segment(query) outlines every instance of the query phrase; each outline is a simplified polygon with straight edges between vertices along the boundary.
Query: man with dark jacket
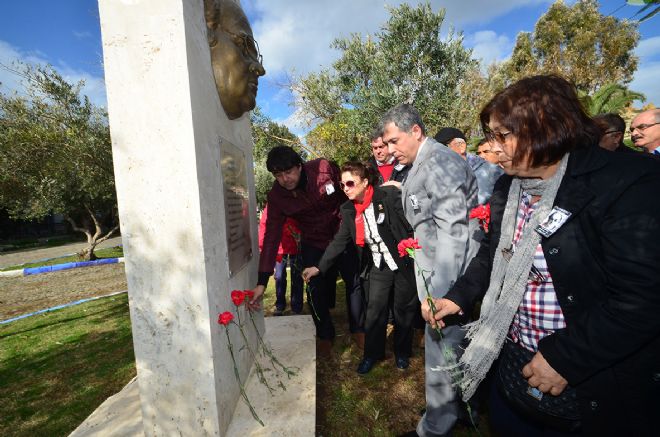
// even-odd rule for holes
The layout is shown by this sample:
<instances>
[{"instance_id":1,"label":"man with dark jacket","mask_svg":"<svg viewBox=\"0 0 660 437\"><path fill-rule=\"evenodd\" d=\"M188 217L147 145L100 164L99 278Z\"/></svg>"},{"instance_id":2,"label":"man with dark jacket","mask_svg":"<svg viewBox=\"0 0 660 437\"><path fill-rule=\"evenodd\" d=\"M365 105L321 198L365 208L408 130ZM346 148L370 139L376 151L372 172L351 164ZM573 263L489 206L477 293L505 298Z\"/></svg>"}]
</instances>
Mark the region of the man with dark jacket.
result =
<instances>
[{"instance_id":1,"label":"man with dark jacket","mask_svg":"<svg viewBox=\"0 0 660 437\"><path fill-rule=\"evenodd\" d=\"M340 206L347 198L339 188L339 170L336 165L324 159L317 159L303 163L302 158L291 147L277 146L270 151L267 158L267 168L274 176L276 180L267 197L269 209L263 241L263 248L260 256L257 286L253 289L254 297L249 304L253 307L258 308L269 278L273 271L282 234L282 229L287 217L295 219L299 225L301 237L300 251L304 268L317 265L327 246L338 230L341 216L339 210ZM308 283L308 302L311 297L312 313L320 341L320 352L328 355L335 332L334 326L330 315L329 286L336 276L316 277ZM356 284L352 284L350 279L343 275L346 285L346 292L350 295L356 293Z\"/></svg>"},{"instance_id":2,"label":"man with dark jacket","mask_svg":"<svg viewBox=\"0 0 660 437\"><path fill-rule=\"evenodd\" d=\"M379 178L378 185L381 185L386 182L393 181L403 183L410 169L409 165L400 164L390 152L388 146L382 142L382 134L377 128L372 135L371 141L372 157L368 160L369 164L378 171Z\"/></svg>"}]
</instances>

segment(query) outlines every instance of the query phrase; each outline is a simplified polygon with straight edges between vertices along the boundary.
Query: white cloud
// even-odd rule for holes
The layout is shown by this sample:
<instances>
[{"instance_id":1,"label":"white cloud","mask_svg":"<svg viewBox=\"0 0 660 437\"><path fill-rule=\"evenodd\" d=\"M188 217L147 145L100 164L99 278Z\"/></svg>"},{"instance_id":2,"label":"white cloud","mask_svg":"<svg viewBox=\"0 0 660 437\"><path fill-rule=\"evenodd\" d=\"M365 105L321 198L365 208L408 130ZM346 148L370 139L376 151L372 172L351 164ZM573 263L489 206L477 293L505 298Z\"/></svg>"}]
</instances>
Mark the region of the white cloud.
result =
<instances>
[{"instance_id":1,"label":"white cloud","mask_svg":"<svg viewBox=\"0 0 660 437\"><path fill-rule=\"evenodd\" d=\"M300 74L305 74L311 71L318 71L320 67L328 67L340 54L328 47L335 38L349 37L351 33L359 33L364 36L378 31L389 15L382 0L244 0L246 10L257 17L252 23L255 36L259 42L267 72L276 75L293 69ZM542 3L550 3L550 0L504 0L496 2L489 0L467 0L463 2L434 0L430 2L434 11L442 7L446 8L446 18L442 29L447 30L451 25L460 30L465 24L487 22L518 7ZM401 4L402 0L387 1L388 5L395 7ZM407 2L414 6L423 0L411 0Z\"/></svg>"},{"instance_id":2,"label":"white cloud","mask_svg":"<svg viewBox=\"0 0 660 437\"><path fill-rule=\"evenodd\" d=\"M75 31L75 30L72 32L75 37L79 39L84 39L91 38L92 36L92 34L90 32L86 31Z\"/></svg>"},{"instance_id":3,"label":"white cloud","mask_svg":"<svg viewBox=\"0 0 660 437\"><path fill-rule=\"evenodd\" d=\"M658 87L658 78L660 78L660 61L658 61L642 64L636 72L632 81L629 85L629 88L635 91L643 93L646 97L646 103L653 103L657 106L660 106L660 87Z\"/></svg>"},{"instance_id":4,"label":"white cloud","mask_svg":"<svg viewBox=\"0 0 660 437\"><path fill-rule=\"evenodd\" d=\"M465 40L465 46L473 48L473 58L482 60L484 65L488 65L495 61L501 62L510 56L515 43L508 37L504 35L499 35L490 30L485 30L476 32L472 35L466 35Z\"/></svg>"},{"instance_id":5,"label":"white cloud","mask_svg":"<svg viewBox=\"0 0 660 437\"><path fill-rule=\"evenodd\" d=\"M55 63L47 59L45 54L38 52L25 52L18 48L4 41L0 40L0 64L11 69L12 65L17 62L21 62L32 65L45 65L50 63L62 76L66 80L70 83L76 83L81 80L85 81L82 91L83 94L88 96L91 102L99 106L106 106L106 96L105 85L103 77L95 76L85 71L72 68L62 61ZM16 92L22 95L24 88L21 77L10 71L5 68L0 68L0 82L1 86L0 90L4 93Z\"/></svg>"},{"instance_id":6,"label":"white cloud","mask_svg":"<svg viewBox=\"0 0 660 437\"><path fill-rule=\"evenodd\" d=\"M647 59L651 59L656 57L660 57L660 36L657 36L641 40L635 50L635 54L640 57L642 61Z\"/></svg>"}]
</instances>

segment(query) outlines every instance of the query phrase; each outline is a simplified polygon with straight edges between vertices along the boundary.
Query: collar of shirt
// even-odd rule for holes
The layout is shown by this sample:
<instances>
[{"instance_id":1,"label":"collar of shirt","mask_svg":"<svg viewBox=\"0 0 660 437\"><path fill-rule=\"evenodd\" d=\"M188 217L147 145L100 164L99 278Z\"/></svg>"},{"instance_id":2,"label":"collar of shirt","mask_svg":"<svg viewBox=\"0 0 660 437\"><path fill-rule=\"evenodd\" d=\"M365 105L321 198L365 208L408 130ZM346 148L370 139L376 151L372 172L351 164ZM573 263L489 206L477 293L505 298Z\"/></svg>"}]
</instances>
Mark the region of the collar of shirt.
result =
<instances>
[{"instance_id":1,"label":"collar of shirt","mask_svg":"<svg viewBox=\"0 0 660 437\"><path fill-rule=\"evenodd\" d=\"M383 163L377 160L376 159L377 166L381 167L379 166L389 165L393 164L395 160L394 156L391 156L389 160L387 162Z\"/></svg>"}]
</instances>

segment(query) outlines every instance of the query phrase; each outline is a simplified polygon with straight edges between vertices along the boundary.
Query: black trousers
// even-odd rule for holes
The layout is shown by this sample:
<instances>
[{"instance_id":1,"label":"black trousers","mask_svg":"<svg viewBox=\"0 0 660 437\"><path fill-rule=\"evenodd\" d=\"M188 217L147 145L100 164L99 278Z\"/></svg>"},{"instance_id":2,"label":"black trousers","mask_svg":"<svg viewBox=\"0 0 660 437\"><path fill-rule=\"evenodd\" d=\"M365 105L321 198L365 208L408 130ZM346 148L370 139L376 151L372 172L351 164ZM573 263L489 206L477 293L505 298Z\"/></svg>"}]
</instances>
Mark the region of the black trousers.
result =
<instances>
[{"instance_id":1,"label":"black trousers","mask_svg":"<svg viewBox=\"0 0 660 437\"><path fill-rule=\"evenodd\" d=\"M351 333L364 332L365 302L364 294L359 270L360 262L357 252L354 245L349 245L340 256L330 270L326 274L330 294L328 299L330 308L334 308L336 296L336 279L339 272L345 284L346 307L349 324L349 330Z\"/></svg>"},{"instance_id":2,"label":"black trousers","mask_svg":"<svg viewBox=\"0 0 660 437\"><path fill-rule=\"evenodd\" d=\"M385 356L386 333L389 311L389 304L391 300L394 316L394 351L396 356L407 358L412 355L412 344L415 315L421 310L415 286L409 282L399 270L391 271L383 259L380 268L373 266L369 274L365 328L366 333L364 354L364 358L381 359Z\"/></svg>"},{"instance_id":3,"label":"black trousers","mask_svg":"<svg viewBox=\"0 0 660 437\"><path fill-rule=\"evenodd\" d=\"M335 336L335 328L330 313L330 282L327 276L322 275L318 275L311 278L307 285L307 299L313 318L316 328L317 337L323 340L332 340ZM319 261L325 250L303 243L301 243L301 249L303 268L318 266Z\"/></svg>"}]
</instances>

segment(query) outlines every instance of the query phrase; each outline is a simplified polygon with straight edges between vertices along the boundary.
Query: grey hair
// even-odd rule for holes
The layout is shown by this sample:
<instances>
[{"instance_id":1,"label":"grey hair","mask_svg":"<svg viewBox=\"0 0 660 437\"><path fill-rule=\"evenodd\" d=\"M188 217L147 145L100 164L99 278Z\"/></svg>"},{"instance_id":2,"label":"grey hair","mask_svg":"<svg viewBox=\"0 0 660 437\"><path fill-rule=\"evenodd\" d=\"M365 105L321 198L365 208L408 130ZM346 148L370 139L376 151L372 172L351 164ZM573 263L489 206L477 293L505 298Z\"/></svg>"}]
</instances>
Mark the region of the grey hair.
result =
<instances>
[{"instance_id":1,"label":"grey hair","mask_svg":"<svg viewBox=\"0 0 660 437\"><path fill-rule=\"evenodd\" d=\"M414 125L418 125L421 129L423 135L426 135L426 131L425 126L418 111L411 104L399 104L386 112L381 118L379 125L379 128L383 133L386 125L390 123L395 123L393 124L403 132L410 133Z\"/></svg>"}]
</instances>

